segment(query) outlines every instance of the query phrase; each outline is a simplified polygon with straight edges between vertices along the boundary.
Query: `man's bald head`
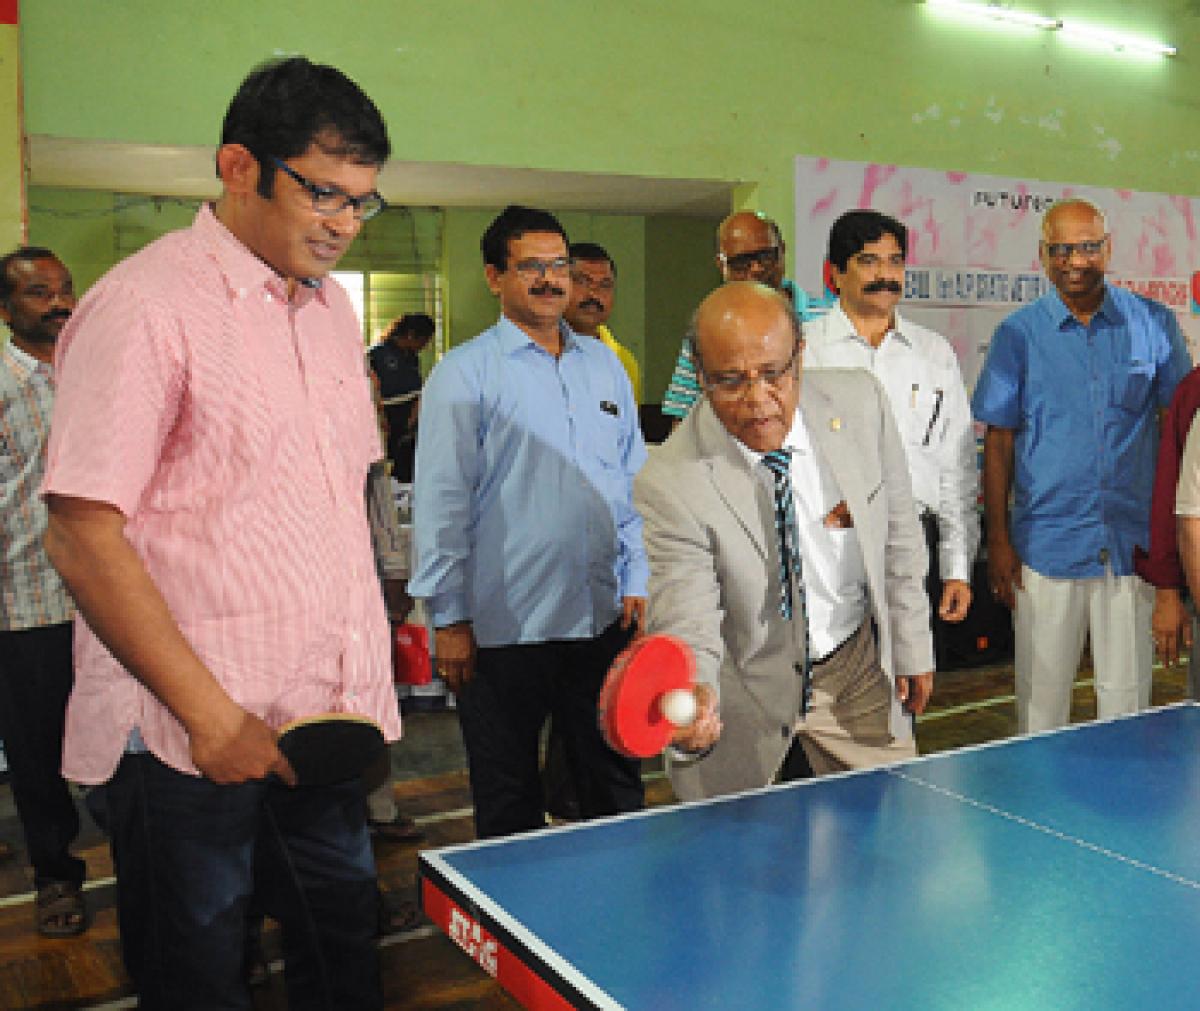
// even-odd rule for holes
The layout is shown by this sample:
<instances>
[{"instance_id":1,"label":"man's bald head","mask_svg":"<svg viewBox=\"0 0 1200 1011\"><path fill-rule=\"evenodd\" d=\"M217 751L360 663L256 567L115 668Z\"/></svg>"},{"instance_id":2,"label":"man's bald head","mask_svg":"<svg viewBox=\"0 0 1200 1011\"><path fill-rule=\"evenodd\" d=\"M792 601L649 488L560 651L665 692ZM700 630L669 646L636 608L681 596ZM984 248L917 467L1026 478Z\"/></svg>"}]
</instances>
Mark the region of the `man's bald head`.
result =
<instances>
[{"instance_id":1,"label":"man's bald head","mask_svg":"<svg viewBox=\"0 0 1200 1011\"><path fill-rule=\"evenodd\" d=\"M764 285L745 281L728 283L707 296L695 313L690 331L698 364L712 409L730 434L758 453L780 448L790 429L798 402L801 340L800 328L786 296Z\"/></svg>"},{"instance_id":2,"label":"man's bald head","mask_svg":"<svg viewBox=\"0 0 1200 1011\"><path fill-rule=\"evenodd\" d=\"M1042 236L1045 241L1053 233L1060 222L1068 220L1088 223L1097 222L1102 233L1107 233L1108 229L1106 215L1097 205L1083 198L1071 198L1054 203L1045 213L1042 220Z\"/></svg>"},{"instance_id":3,"label":"man's bald head","mask_svg":"<svg viewBox=\"0 0 1200 1011\"><path fill-rule=\"evenodd\" d=\"M774 221L759 212L738 211L723 219L717 231L718 256L717 263L725 280L748 280L761 282L777 289L782 285L785 262L785 247L778 227Z\"/></svg>"}]
</instances>

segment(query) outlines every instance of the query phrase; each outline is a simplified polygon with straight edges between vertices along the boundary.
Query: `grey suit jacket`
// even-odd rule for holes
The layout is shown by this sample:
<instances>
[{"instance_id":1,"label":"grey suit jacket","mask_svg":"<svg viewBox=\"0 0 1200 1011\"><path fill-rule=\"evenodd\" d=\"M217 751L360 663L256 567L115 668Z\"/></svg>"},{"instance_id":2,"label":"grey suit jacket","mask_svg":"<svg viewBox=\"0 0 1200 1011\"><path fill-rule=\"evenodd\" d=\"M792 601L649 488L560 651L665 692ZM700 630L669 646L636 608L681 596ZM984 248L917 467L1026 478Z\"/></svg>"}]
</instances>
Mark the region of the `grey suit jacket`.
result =
<instances>
[{"instance_id":1,"label":"grey suit jacket","mask_svg":"<svg viewBox=\"0 0 1200 1011\"><path fill-rule=\"evenodd\" d=\"M634 501L642 515L650 569L648 632L673 634L689 644L696 655L697 679L717 689L723 732L715 747L702 758L685 760L668 755L668 768L677 797L687 800L764 786L772 780L787 753L799 713L805 638L801 620L785 621L779 614L779 568L771 492L753 472L744 454L704 398L661 448L654 449L635 482ZM884 392L872 376L861 370L806 371L802 377L800 408L814 444L833 472L852 516L863 554L882 667L891 679L933 670L928 603L924 588L928 552L916 517L905 454ZM911 734L909 720L894 701L890 724L894 738Z\"/></svg>"}]
</instances>

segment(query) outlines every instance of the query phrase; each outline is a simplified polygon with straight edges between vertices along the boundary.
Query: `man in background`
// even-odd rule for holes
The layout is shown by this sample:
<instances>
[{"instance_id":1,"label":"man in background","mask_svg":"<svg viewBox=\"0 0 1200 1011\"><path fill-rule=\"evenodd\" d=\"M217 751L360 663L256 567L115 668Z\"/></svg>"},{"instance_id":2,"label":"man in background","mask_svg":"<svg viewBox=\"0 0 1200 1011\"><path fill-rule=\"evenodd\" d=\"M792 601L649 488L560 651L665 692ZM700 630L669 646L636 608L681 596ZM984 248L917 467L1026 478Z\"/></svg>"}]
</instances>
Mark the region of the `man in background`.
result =
<instances>
[{"instance_id":1,"label":"man in background","mask_svg":"<svg viewBox=\"0 0 1200 1011\"><path fill-rule=\"evenodd\" d=\"M545 825L545 804L539 766L539 738L548 715L559 728L583 818L633 811L644 803L639 763L609 749L597 726L596 703L607 669L643 621L647 573L640 518L631 504L632 479L646 458L629 380L615 356L593 339L576 334L563 321L571 278L567 234L554 216L542 210L510 205L490 224L481 241L486 282L501 304L497 324L449 352L434 369L424 390L414 489L414 571L408 590L426 601L434 624L438 671L454 692L467 753L478 837L491 837L540 828Z\"/></svg>"},{"instance_id":2,"label":"man in background","mask_svg":"<svg viewBox=\"0 0 1200 1011\"><path fill-rule=\"evenodd\" d=\"M803 323L819 318L832 305L832 300L813 298L784 275L786 264L786 247L777 223L760 212L740 211L727 216L718 227L716 264L724 282L736 280L757 282L779 291L787 298L798 320ZM662 412L678 421L685 417L701 394L692 348L685 339L662 404Z\"/></svg>"},{"instance_id":3,"label":"man in background","mask_svg":"<svg viewBox=\"0 0 1200 1011\"><path fill-rule=\"evenodd\" d=\"M1039 251L1043 267L1055 289L1001 321L994 335L971 401L976 419L986 424L984 478L989 582L996 597L1014 610L1015 680L1019 732L1030 734L1069 723L1072 689L1085 637L1090 634L1098 718L1104 719L1137 711L1149 705L1154 644L1150 633L1154 591L1134 573L1134 546L1147 543L1158 440L1158 415L1191 365L1176 318L1165 306L1104 280L1112 249L1104 213L1086 200L1072 199L1055 204L1044 216Z\"/></svg>"},{"instance_id":4,"label":"man in background","mask_svg":"<svg viewBox=\"0 0 1200 1011\"><path fill-rule=\"evenodd\" d=\"M826 315L805 327L807 369L858 368L871 372L884 388L904 444L917 509L929 550L929 571L926 581L933 616L956 623L965 619L971 600L970 574L979 538L976 448L969 403L955 352L943 336L904 318L896 311L903 293L908 232L900 221L872 209L855 209L842 214L830 228L828 258L839 295L838 302ZM939 625L933 621L935 656L940 664L945 650L939 647Z\"/></svg>"},{"instance_id":5,"label":"man in background","mask_svg":"<svg viewBox=\"0 0 1200 1011\"><path fill-rule=\"evenodd\" d=\"M383 340L369 351L369 362L377 378L387 426L387 455L392 464L392 476L405 485L411 483L422 378L418 356L427 347L435 332L434 320L426 313L408 313L392 323Z\"/></svg>"},{"instance_id":6,"label":"man in background","mask_svg":"<svg viewBox=\"0 0 1200 1011\"><path fill-rule=\"evenodd\" d=\"M633 391L635 404L641 404L641 385L637 360L629 350L615 339L606 324L613 310L617 272L616 265L604 247L594 243L571 243L569 250L572 263L571 272L571 290L564 318L576 333L596 338L616 354L627 374Z\"/></svg>"},{"instance_id":7,"label":"man in background","mask_svg":"<svg viewBox=\"0 0 1200 1011\"><path fill-rule=\"evenodd\" d=\"M0 735L5 741L13 794L34 873L37 930L45 937L64 937L81 933L87 924L81 887L86 872L85 863L68 851L80 828L78 812L61 769L66 704L73 684L71 598L42 547L48 512L39 494L54 398L53 352L59 335L76 304L70 272L49 249L23 246L0 259L0 314L12 334L0 353Z\"/></svg>"}]
</instances>

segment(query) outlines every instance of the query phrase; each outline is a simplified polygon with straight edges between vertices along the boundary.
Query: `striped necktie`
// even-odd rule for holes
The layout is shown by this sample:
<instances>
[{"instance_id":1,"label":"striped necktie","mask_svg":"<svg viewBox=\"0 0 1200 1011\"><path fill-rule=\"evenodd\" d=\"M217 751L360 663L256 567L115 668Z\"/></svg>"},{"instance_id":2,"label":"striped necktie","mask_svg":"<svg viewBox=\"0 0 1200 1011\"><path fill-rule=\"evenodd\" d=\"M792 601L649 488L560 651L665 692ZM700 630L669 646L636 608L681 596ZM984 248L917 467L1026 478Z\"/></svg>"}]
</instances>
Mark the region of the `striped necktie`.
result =
<instances>
[{"instance_id":1,"label":"striped necktie","mask_svg":"<svg viewBox=\"0 0 1200 1011\"><path fill-rule=\"evenodd\" d=\"M785 448L764 454L761 461L771 471L774 481L775 524L780 561L780 612L783 618L791 620L793 616L793 586L795 587L796 599L805 630L805 661L802 672L802 713L807 711L811 690L811 645L808 634L808 623L801 557L799 547L790 468L791 450Z\"/></svg>"}]
</instances>

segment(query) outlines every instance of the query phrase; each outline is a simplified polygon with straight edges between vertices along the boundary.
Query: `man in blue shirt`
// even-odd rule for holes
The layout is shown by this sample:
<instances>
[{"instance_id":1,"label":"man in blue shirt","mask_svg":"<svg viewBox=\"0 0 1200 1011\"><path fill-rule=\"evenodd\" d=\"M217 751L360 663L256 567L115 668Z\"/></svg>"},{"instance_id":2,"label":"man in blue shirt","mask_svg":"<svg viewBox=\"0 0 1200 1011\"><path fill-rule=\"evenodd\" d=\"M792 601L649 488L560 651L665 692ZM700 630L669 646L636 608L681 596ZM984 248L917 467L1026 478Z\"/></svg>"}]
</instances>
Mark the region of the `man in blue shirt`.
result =
<instances>
[{"instance_id":1,"label":"man in blue shirt","mask_svg":"<svg viewBox=\"0 0 1200 1011\"><path fill-rule=\"evenodd\" d=\"M444 356L424 388L414 487L414 569L409 593L427 599L434 626L438 671L455 693L468 758L478 837L496 836L541 827L546 822L537 751L541 727L550 713L560 730L584 818L638 809L643 801L639 763L617 755L606 746L597 726L596 701L607 668L643 620L648 573L640 518L632 506L632 479L646 458L629 381L617 357L599 341L580 338L562 321L570 283L567 235L548 212L512 206L491 223L481 242L488 287L501 299L499 323Z\"/></svg>"},{"instance_id":2,"label":"man in blue shirt","mask_svg":"<svg viewBox=\"0 0 1200 1011\"><path fill-rule=\"evenodd\" d=\"M972 399L974 417L986 424L984 482L989 577L993 594L1014 609L1016 693L1019 731L1036 732L1069 723L1071 688L1086 632L1090 632L1099 718L1137 711L1149 704L1153 646L1150 627L1154 591L1133 573L1134 545L1146 542L1158 439L1156 418L1191 365L1175 315L1160 304L1104 282L1112 242L1101 210L1076 198L1055 205L1042 221L1041 262L1056 291L1013 313L998 326ZM1010 488L1014 496L1010 530L1008 513Z\"/></svg>"}]
</instances>

